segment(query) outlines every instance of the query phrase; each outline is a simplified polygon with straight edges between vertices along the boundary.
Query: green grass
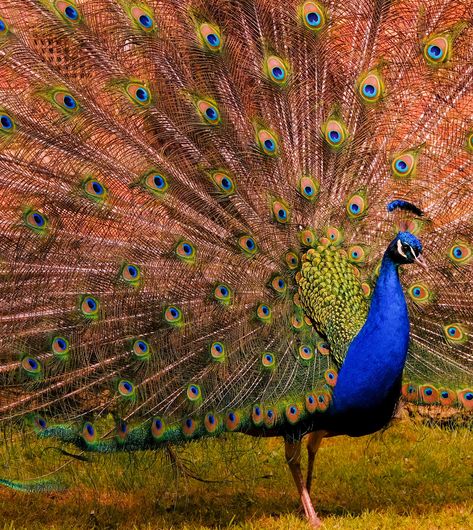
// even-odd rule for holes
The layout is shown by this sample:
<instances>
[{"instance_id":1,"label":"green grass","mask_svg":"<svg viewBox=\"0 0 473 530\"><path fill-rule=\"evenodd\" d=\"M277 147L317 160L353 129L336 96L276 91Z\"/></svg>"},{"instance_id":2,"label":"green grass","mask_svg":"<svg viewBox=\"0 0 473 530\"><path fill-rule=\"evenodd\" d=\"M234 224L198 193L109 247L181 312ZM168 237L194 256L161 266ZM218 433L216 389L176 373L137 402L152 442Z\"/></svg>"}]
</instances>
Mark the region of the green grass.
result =
<instances>
[{"instance_id":1,"label":"green grass","mask_svg":"<svg viewBox=\"0 0 473 530\"><path fill-rule=\"evenodd\" d=\"M75 460L56 475L70 484L68 491L27 495L0 488L0 529L17 530L25 528L76 529L183 529L238 528L248 530L307 529L307 524L299 517L296 491L285 463L281 439L256 440L239 434L223 440L194 443L177 450L180 472L164 453L147 453L109 457L95 456L87 463ZM385 432L374 436L355 439L340 437L324 441L316 462L316 477L313 493L317 511L324 521L324 529L473 529L473 432L463 429L452 432L404 421L396 423ZM23 448L23 459L18 458L21 451L12 448L1 453L0 476L12 478L39 476L70 459L51 448L55 444L42 442ZM212 482L205 483L191 478L183 471L183 467Z\"/></svg>"}]
</instances>

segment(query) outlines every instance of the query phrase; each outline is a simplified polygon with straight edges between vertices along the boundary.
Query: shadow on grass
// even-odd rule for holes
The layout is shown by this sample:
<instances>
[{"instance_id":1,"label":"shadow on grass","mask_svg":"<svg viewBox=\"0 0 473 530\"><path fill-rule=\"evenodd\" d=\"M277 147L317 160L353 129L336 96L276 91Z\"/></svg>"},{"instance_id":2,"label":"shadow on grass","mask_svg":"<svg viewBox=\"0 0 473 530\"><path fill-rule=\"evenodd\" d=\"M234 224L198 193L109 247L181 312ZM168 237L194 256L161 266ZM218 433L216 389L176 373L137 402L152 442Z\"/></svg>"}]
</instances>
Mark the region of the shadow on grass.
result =
<instances>
[{"instance_id":1,"label":"shadow on grass","mask_svg":"<svg viewBox=\"0 0 473 530\"><path fill-rule=\"evenodd\" d=\"M179 472L164 452L113 456L93 456L90 463L74 461L58 474L71 486L66 492L27 494L0 489L0 528L16 530L21 528L102 529L130 528L157 529L240 528L253 530L286 528L296 530L308 528L299 514L297 494L284 460L283 443L278 439L259 440L235 434L223 440L194 443L178 449ZM473 528L472 504L473 434L465 429L450 432L418 425L410 421L397 423L383 433L371 437L356 439L344 437L325 440L317 460L313 495L317 510L325 522L324 528L441 528L450 529ZM18 478L38 476L69 459L55 451L44 449L52 444L36 443L21 451L15 447L3 451L1 475ZM188 478L182 468L188 469L206 482Z\"/></svg>"}]
</instances>

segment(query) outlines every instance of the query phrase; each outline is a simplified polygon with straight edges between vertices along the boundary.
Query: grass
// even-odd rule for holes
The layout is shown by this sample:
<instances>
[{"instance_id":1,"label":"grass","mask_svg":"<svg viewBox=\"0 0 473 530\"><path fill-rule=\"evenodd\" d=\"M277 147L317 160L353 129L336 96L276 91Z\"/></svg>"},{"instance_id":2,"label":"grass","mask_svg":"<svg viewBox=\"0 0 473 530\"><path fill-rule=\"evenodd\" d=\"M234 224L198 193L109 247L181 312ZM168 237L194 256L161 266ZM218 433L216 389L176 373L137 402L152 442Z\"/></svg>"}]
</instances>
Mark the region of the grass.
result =
<instances>
[{"instance_id":1,"label":"grass","mask_svg":"<svg viewBox=\"0 0 473 530\"><path fill-rule=\"evenodd\" d=\"M301 530L309 528L298 514L298 498L284 460L284 454L281 439L256 440L239 434L224 439L190 444L177 450L180 472L163 452L109 457L92 456L90 462L74 461L57 474L71 486L64 492L29 494L0 489L0 530L35 529L181 529L238 528L246 530ZM341 437L325 440L317 458L313 497L325 529L473 529L473 433L465 428L451 432L406 421L396 423L383 433L359 439ZM38 476L70 459L43 442L16 450L17 445L2 452L0 476L16 477ZM184 467L210 482L192 479L183 472Z\"/></svg>"}]
</instances>

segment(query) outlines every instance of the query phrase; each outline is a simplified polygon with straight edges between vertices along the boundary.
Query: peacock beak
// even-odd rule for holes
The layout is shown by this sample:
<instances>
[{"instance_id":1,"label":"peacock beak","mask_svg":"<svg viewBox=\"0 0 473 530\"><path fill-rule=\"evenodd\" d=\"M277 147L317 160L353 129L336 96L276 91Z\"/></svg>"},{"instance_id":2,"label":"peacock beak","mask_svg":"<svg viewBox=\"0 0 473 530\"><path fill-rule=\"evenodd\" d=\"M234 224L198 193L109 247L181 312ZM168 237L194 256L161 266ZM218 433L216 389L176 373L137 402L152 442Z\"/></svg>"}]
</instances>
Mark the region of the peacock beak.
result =
<instances>
[{"instance_id":1,"label":"peacock beak","mask_svg":"<svg viewBox=\"0 0 473 530\"><path fill-rule=\"evenodd\" d=\"M428 266L425 260L422 256L423 255L417 255L419 256L415 256L415 262L425 269L426 270L428 270Z\"/></svg>"}]
</instances>

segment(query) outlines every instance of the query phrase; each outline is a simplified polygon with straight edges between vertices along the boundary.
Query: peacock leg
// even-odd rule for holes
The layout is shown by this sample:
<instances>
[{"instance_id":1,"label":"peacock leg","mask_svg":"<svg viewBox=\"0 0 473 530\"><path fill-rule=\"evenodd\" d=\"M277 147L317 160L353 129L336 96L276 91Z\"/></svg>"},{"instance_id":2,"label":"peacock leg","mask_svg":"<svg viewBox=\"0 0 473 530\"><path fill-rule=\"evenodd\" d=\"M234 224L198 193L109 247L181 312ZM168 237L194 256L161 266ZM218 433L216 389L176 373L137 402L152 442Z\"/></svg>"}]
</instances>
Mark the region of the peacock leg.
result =
<instances>
[{"instance_id":1,"label":"peacock leg","mask_svg":"<svg viewBox=\"0 0 473 530\"><path fill-rule=\"evenodd\" d=\"M308 453L308 465L306 485L307 490L310 494L312 480L313 474L314 463L317 452L321 444L322 439L325 437L326 433L325 431L315 431L308 435L307 449Z\"/></svg>"},{"instance_id":2,"label":"peacock leg","mask_svg":"<svg viewBox=\"0 0 473 530\"><path fill-rule=\"evenodd\" d=\"M285 440L285 454L287 462L298 490L304 512L309 524L314 528L318 528L321 526L321 522L316 513L314 508L304 481L301 469L301 441L291 441Z\"/></svg>"}]
</instances>

